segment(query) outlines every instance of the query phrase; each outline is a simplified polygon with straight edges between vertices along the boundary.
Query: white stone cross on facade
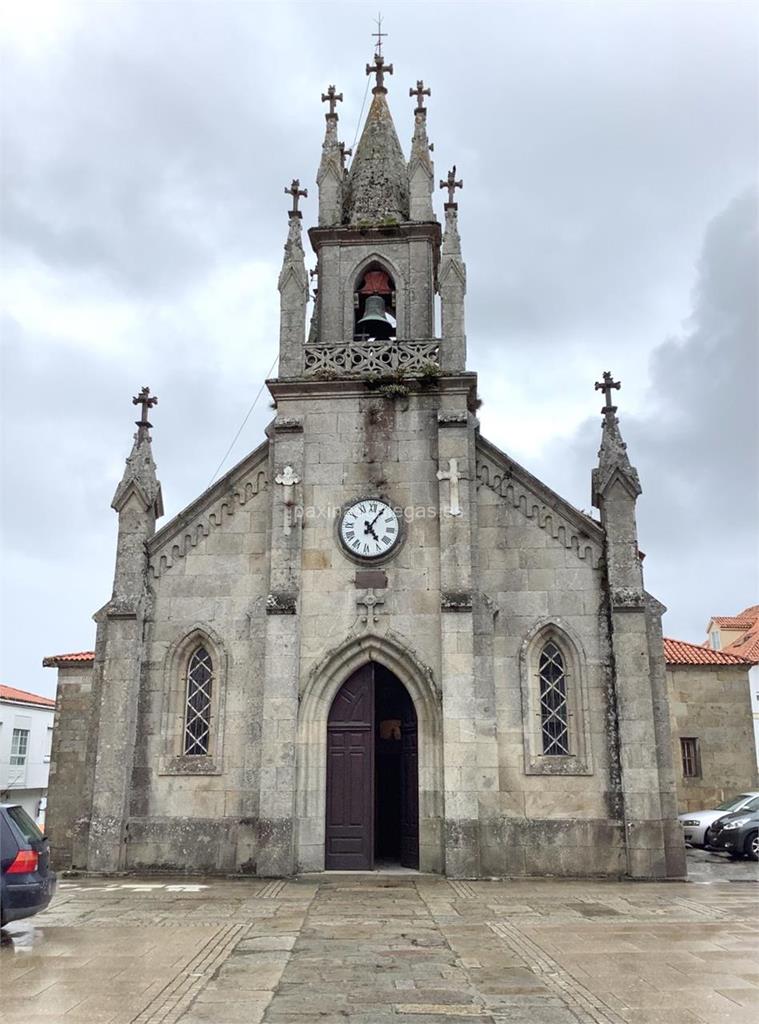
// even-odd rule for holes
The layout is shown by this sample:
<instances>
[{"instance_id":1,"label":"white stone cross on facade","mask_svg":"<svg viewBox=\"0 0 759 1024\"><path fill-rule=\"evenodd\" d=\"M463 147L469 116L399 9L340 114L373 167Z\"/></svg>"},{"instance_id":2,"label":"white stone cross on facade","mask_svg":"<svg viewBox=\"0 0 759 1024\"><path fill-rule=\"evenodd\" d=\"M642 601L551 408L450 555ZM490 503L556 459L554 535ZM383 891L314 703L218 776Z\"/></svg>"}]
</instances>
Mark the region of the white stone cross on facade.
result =
<instances>
[{"instance_id":1,"label":"white stone cross on facade","mask_svg":"<svg viewBox=\"0 0 759 1024\"><path fill-rule=\"evenodd\" d=\"M369 588L357 597L357 606L365 606L365 611L361 615L361 623L374 625L381 610L376 606L384 604L384 597L375 593L374 588Z\"/></svg>"},{"instance_id":2,"label":"white stone cross on facade","mask_svg":"<svg viewBox=\"0 0 759 1024\"><path fill-rule=\"evenodd\" d=\"M439 481L449 480L449 507L448 514L452 516L458 516L462 514L459 502L459 480L463 478L458 475L457 459L449 459L449 469L446 471L439 469L436 475Z\"/></svg>"},{"instance_id":3,"label":"white stone cross on facade","mask_svg":"<svg viewBox=\"0 0 759 1024\"><path fill-rule=\"evenodd\" d=\"M300 482L300 478L296 476L291 465L286 465L281 473L275 477L275 482L283 486L284 492L284 507L283 532L287 535L291 533L292 519L292 509L295 503L293 497L293 487Z\"/></svg>"}]
</instances>

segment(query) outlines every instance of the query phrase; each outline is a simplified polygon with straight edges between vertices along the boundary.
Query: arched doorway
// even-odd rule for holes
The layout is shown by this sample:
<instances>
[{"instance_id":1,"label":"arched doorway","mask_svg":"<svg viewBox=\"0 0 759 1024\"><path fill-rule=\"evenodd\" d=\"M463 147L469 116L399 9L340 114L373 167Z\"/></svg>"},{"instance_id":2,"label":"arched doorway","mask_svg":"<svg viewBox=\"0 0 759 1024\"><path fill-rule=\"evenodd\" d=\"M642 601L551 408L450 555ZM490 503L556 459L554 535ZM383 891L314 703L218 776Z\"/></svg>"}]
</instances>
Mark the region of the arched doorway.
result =
<instances>
[{"instance_id":1,"label":"arched doorway","mask_svg":"<svg viewBox=\"0 0 759 1024\"><path fill-rule=\"evenodd\" d=\"M379 864L394 863L413 868L419 867L419 824L417 715L409 693L394 673L380 664L371 661L354 672L341 687L331 705L327 727L327 770L325 868L339 870L370 870Z\"/></svg>"}]
</instances>

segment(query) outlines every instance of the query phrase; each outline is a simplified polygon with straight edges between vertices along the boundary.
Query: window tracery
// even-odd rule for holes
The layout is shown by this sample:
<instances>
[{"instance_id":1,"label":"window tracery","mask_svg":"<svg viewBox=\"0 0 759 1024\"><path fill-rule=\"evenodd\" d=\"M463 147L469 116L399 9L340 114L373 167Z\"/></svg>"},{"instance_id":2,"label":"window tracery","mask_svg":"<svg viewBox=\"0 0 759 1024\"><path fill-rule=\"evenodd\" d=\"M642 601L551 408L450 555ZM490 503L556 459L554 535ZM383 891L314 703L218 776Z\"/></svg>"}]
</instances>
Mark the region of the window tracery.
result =
<instances>
[{"instance_id":1,"label":"window tracery","mask_svg":"<svg viewBox=\"0 0 759 1024\"><path fill-rule=\"evenodd\" d=\"M187 678L183 753L187 755L208 755L210 750L210 736L213 678L213 665L211 657L205 647L201 646L194 651L189 660L187 672Z\"/></svg>"},{"instance_id":2,"label":"window tracery","mask_svg":"<svg viewBox=\"0 0 759 1024\"><path fill-rule=\"evenodd\" d=\"M567 677L564 657L556 643L551 639L543 647L540 654L538 670L542 744L542 752L544 756L568 755L570 751L569 736L569 713L567 693Z\"/></svg>"}]
</instances>

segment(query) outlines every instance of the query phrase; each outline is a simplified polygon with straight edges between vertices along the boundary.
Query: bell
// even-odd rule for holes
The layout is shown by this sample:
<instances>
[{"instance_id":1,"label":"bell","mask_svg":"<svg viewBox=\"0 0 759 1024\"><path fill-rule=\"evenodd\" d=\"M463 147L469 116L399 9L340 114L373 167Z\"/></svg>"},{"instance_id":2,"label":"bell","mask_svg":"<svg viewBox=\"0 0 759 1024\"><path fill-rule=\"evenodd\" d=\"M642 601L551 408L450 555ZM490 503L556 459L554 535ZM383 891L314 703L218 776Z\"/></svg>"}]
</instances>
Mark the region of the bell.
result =
<instances>
[{"instance_id":1,"label":"bell","mask_svg":"<svg viewBox=\"0 0 759 1024\"><path fill-rule=\"evenodd\" d=\"M388 318L385 309L385 302L383 296L374 294L367 297L363 316L356 325L356 334L366 334L373 338L384 340L389 339L395 332L395 327Z\"/></svg>"}]
</instances>

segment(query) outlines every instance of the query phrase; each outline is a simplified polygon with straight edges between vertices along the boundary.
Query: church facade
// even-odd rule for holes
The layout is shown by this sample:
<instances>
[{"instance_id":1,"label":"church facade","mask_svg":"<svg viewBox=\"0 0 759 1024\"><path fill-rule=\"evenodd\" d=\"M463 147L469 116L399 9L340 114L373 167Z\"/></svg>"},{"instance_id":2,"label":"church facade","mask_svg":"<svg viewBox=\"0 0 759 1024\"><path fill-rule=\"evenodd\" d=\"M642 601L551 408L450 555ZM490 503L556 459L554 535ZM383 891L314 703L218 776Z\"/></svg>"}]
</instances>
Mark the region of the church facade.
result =
<instances>
[{"instance_id":1,"label":"church facade","mask_svg":"<svg viewBox=\"0 0 759 1024\"><path fill-rule=\"evenodd\" d=\"M338 133L338 94L330 86L318 185L318 224L308 231L319 271L311 324L298 180L288 188L293 204L280 279L281 319L278 377L267 382L276 410L261 445L159 530L155 525L163 511L148 418L155 400L145 388L134 400L143 411L113 504L119 523L113 597L96 615L96 651L47 658L59 673L57 717L50 778L48 828L57 865L94 871L179 870L279 876L326 869L367 870L394 863L460 878L541 875L671 878L685 875L682 834L677 820L660 606L644 589L635 513L640 484L620 435L610 373L597 386L605 395L600 453L591 488L599 520L577 510L479 434L477 375L466 368L465 270L459 233L455 168L440 185L447 190L443 226L436 219L423 83L417 83L410 160L405 159L387 103L388 65L376 54L371 106L349 171Z\"/></svg>"}]
</instances>

